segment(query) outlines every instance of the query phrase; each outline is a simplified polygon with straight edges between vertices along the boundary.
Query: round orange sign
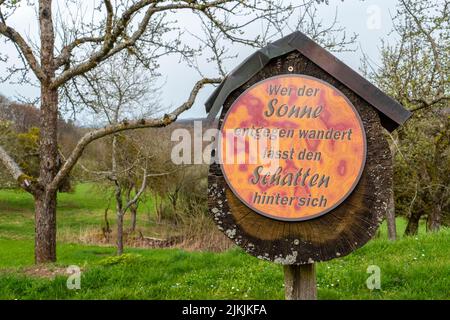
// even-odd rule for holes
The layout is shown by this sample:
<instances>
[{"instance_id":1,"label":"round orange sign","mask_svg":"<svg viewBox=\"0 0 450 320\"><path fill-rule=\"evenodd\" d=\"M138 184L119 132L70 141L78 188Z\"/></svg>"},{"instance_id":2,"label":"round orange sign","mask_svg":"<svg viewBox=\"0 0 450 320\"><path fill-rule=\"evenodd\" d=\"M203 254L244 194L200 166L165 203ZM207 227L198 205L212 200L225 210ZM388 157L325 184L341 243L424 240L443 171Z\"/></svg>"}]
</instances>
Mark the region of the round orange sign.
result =
<instances>
[{"instance_id":1,"label":"round orange sign","mask_svg":"<svg viewBox=\"0 0 450 320\"><path fill-rule=\"evenodd\" d=\"M359 115L349 100L338 90L329 84L316 78L304 75L282 75L263 80L255 84L238 97L225 115L219 138L219 159L224 176L231 189L240 200L253 210L261 214L278 220L297 221L309 219L325 214L336 207L351 193L358 182L365 164L366 148L365 132Z\"/></svg>"}]
</instances>

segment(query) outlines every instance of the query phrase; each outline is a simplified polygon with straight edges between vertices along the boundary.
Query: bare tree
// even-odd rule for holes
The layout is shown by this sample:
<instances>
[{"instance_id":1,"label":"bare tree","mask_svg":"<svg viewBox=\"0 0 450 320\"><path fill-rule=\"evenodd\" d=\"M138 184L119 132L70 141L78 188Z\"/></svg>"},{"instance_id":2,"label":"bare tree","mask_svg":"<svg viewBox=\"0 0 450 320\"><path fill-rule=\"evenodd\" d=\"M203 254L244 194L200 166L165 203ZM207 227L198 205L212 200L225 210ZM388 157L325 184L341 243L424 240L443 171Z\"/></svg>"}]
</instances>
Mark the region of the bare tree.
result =
<instances>
[{"instance_id":1,"label":"bare tree","mask_svg":"<svg viewBox=\"0 0 450 320\"><path fill-rule=\"evenodd\" d=\"M150 69L157 67L159 58L168 54L180 54L185 61L193 59L198 52L186 41L182 41L183 33L173 16L182 11L194 13L204 21L208 21L212 32L220 32L228 43L258 46L266 42L271 37L280 35L280 30L285 30L289 17L297 16L296 9L303 10L316 4L313 0L300 2L275 0L248 1L242 0L134 0L107 0L88 2L71 0L55 2L51 0L28 1L0 0L0 34L15 46L23 63L22 67L11 67L4 81L16 75L27 82L28 70L34 76L40 89L40 168L38 177L31 177L24 174L15 160L0 147L0 159L20 186L33 195L35 202L35 262L40 263L56 260L56 204L58 187L68 175L88 145L97 139L123 131L139 128L166 126L176 120L179 115L192 106L200 90L207 84L219 83L221 79L205 77L197 81L185 102L162 117L148 118L111 124L84 135L62 165L58 163L57 128L58 113L62 110L59 101L67 86L116 54L125 50L135 55L144 67ZM37 6L39 35L37 44L25 37L8 23L8 19L26 5ZM251 25L267 25L266 31L252 37L244 31ZM94 10L93 14L87 14L86 6ZM66 10L59 8L66 4Z\"/></svg>"},{"instance_id":2,"label":"bare tree","mask_svg":"<svg viewBox=\"0 0 450 320\"><path fill-rule=\"evenodd\" d=\"M66 97L73 106L80 105L87 107L87 111L93 114L97 122L106 122L109 126L118 124L126 119L131 120L152 117L160 111L157 103L159 99L159 89L154 85L155 75L145 70L140 70L140 64L134 55L126 53L120 53L104 62L97 68L85 74L66 88ZM130 136L119 133L114 133L109 141L107 150L111 150L110 159L106 165L102 163L102 168L89 169L82 165L83 169L94 176L97 181L99 177L112 183L116 202L117 240L117 253L122 255L124 248L124 216L129 211L131 215L131 226L130 231L134 231L136 227L137 212L139 204L147 186L148 177L163 175L167 173L148 174L149 166L149 161L152 155L147 153L147 149ZM103 169L108 166L107 170Z\"/></svg>"},{"instance_id":3,"label":"bare tree","mask_svg":"<svg viewBox=\"0 0 450 320\"><path fill-rule=\"evenodd\" d=\"M450 1L401 0L393 17L394 31L400 36L397 44L382 43L382 65L377 69L369 63L365 66L372 68L367 72L379 86L413 112L413 117L406 126L390 136L392 157L398 159L396 172L400 172L403 163L408 172L408 180L404 179L394 187L402 193L409 193L407 206L409 222L405 234L417 234L419 218L428 210L428 230L439 230L443 208L448 205L448 193L450 189L447 182L448 151L449 139L447 130L449 126L448 109L450 97L450 83L449 79L450 65L449 55L450 51ZM390 239L395 239L395 218L394 199L392 199L388 213L388 230ZM428 205L421 205L416 209L420 199L427 199Z\"/></svg>"}]
</instances>

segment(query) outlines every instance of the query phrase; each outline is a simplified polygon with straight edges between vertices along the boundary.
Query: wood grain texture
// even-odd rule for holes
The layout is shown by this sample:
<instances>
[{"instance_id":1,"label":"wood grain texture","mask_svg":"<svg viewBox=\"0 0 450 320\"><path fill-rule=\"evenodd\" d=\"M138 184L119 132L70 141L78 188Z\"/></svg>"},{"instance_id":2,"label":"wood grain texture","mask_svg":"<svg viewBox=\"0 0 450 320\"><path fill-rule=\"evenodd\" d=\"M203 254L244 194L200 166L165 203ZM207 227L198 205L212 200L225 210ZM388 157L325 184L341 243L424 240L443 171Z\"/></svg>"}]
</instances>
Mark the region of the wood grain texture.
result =
<instances>
[{"instance_id":1,"label":"wood grain texture","mask_svg":"<svg viewBox=\"0 0 450 320\"><path fill-rule=\"evenodd\" d=\"M317 300L316 268L315 264L306 264L302 265L284 265L285 285L285 300Z\"/></svg>"},{"instance_id":2,"label":"wood grain texture","mask_svg":"<svg viewBox=\"0 0 450 320\"><path fill-rule=\"evenodd\" d=\"M375 233L384 215L389 199L389 193L392 183L392 165L391 156L377 112L366 102L341 83L307 59L298 52L293 52L272 61L262 70L240 88L232 93L225 102L218 125L221 126L224 115L238 96L255 83L275 75L296 73L309 75L326 81L341 91L352 103L360 114L366 132L367 144L367 160L361 179L351 195L335 209L321 217L301 222L286 222L270 219L252 211L239 200L228 187L218 164L211 164L208 178L209 210L219 229L247 252L259 258L283 264L304 264L327 260L346 255L365 244ZM289 66L293 66L293 72L288 71Z\"/></svg>"}]
</instances>

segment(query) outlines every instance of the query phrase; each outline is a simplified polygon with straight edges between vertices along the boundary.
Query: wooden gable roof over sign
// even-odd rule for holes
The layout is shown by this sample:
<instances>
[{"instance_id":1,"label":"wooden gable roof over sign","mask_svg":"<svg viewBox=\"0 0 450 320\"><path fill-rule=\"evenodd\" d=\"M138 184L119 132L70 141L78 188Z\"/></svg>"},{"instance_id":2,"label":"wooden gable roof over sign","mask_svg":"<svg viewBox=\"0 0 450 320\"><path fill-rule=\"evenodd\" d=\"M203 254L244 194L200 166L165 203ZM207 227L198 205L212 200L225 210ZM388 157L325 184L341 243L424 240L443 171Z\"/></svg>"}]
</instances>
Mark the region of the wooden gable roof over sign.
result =
<instances>
[{"instance_id":1,"label":"wooden gable roof over sign","mask_svg":"<svg viewBox=\"0 0 450 320\"><path fill-rule=\"evenodd\" d=\"M213 118L217 115L228 96L235 90L244 84L273 59L296 50L302 54L326 72L342 83L371 105L378 111L383 127L390 131L395 130L398 126L403 124L412 114L396 101L387 95L355 71L334 56L304 34L297 31L272 43L252 54L231 72L227 75L220 85L214 91L205 104L209 119Z\"/></svg>"}]
</instances>

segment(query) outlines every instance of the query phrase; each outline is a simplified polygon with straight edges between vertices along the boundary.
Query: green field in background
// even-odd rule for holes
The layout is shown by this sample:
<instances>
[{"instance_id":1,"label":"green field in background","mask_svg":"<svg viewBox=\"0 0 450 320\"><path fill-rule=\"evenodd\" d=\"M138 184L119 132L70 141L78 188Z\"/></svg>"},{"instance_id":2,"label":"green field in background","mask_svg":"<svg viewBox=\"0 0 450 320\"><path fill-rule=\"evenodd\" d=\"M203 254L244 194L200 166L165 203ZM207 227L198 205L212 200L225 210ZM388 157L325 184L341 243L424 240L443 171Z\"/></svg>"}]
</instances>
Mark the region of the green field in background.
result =
<instances>
[{"instance_id":1,"label":"green field in background","mask_svg":"<svg viewBox=\"0 0 450 320\"><path fill-rule=\"evenodd\" d=\"M284 295L282 266L258 260L235 248L223 253L201 252L189 252L178 249L126 249L126 254L121 257L114 256L114 247L91 246L62 242L58 244L58 263L46 268L65 268L70 265L78 265L82 268L81 290L70 290L66 288L67 275L59 275L52 279L28 275L33 263L33 205L31 196L19 191L1 190L0 195L0 299L283 299ZM318 264L318 299L450 299L450 230L446 229L434 234L425 234L423 224L417 237L403 237L394 243L386 240L386 228L383 224L379 237L371 241L365 246L346 257ZM88 228L100 228L105 208L108 202L107 192L97 190L91 185L77 185L76 192L69 194L60 194L58 204L58 234L76 233ZM381 268L381 290L370 290L366 288L367 268L372 264ZM150 198L141 208L139 219L140 225L151 225L152 202ZM405 220L398 218L399 235L403 233Z\"/></svg>"}]
</instances>

